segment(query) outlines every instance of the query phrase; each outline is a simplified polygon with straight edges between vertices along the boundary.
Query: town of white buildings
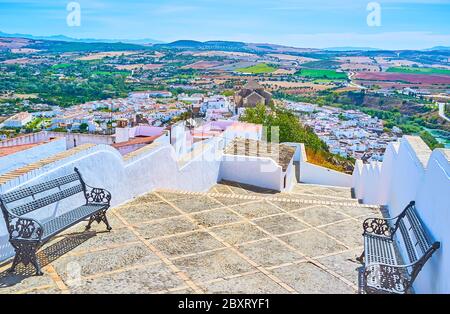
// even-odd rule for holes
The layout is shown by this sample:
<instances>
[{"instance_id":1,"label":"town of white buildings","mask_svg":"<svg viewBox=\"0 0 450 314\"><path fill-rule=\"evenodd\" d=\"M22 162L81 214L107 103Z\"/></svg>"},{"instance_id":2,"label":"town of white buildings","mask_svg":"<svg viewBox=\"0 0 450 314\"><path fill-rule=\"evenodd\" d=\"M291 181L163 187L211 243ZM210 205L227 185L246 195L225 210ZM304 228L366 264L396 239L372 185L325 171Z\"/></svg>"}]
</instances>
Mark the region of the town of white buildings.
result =
<instances>
[{"instance_id":1,"label":"town of white buildings","mask_svg":"<svg viewBox=\"0 0 450 314\"><path fill-rule=\"evenodd\" d=\"M345 110L333 107L320 106L313 104L303 103L287 102L285 107L298 113L304 125L311 127L316 134L328 145L331 153L337 154L343 157L350 157L368 162L373 161L382 161L387 145L391 142L396 142L401 135L401 130L395 126L391 132L385 132L383 125L383 121L375 117L373 118L366 114L355 110Z\"/></svg>"},{"instance_id":2,"label":"town of white buildings","mask_svg":"<svg viewBox=\"0 0 450 314\"><path fill-rule=\"evenodd\" d=\"M80 170L86 182L108 189L113 196L110 204L114 207L129 202L149 192L172 191L198 196L199 200L193 206L201 206L201 202L211 202L209 197L218 195L227 200L245 199L251 203L243 212L242 216L256 226L262 222L253 212L263 210L270 223L260 224L265 228L299 226L298 222L288 210L283 212L262 202L268 200L302 208L292 211L307 219L314 213L320 213L319 225L339 214L335 211L344 208L350 212L360 213L363 208L385 208L391 217L398 216L411 201L415 202L418 214L434 239L441 242L442 247L424 267L413 287L417 293L450 293L450 251L446 249L450 235L448 227L448 209L450 190L450 151L446 149L431 150L419 137L390 135L384 132L382 121L358 112L298 103L286 103L287 108L297 111L305 124L311 127L330 146L330 150L341 155L367 159L365 163L357 159L353 174L342 173L308 162L304 143L268 143L263 140L263 126L237 121L236 109L232 100L220 95L181 95L175 99L166 93L141 92L130 94L127 98L92 102L66 109L55 108L52 112L17 115L4 122L3 126L22 127L33 121L33 115L50 120L47 126L40 132L13 137L0 142L0 195L72 173L75 167ZM304 232L286 235L286 231L274 237L291 239L317 229L322 231L316 236L307 238L309 245L327 249L329 241L339 238L342 243L360 243L361 225L367 214L341 221L309 229ZM257 194L236 195L230 186L226 189L233 195L219 193L205 194L221 182L230 182L257 187L270 193L259 202ZM6 224L0 226L0 261L5 261L14 255L14 248L9 244ZM201 125L194 118L168 124L173 118L186 112L198 113L205 120ZM78 204L78 200L69 199L62 207L42 214L42 220L51 219L59 209L63 211ZM338 230L349 225L357 225L357 239ZM328 229L340 231L332 239L319 240ZM344 193L352 197L322 195L333 192ZM223 214L217 208L218 218L227 220L231 214ZM87 125L88 131L83 133L75 131ZM408 253L400 246L400 253L405 259ZM338 253L330 249L325 256L333 256ZM249 100L261 98L252 92ZM239 237L247 236L249 229L245 229ZM110 129L116 134L99 134ZM291 262L294 272L300 265ZM348 256L340 262L348 266ZM140 207L135 206L127 209L139 211ZM270 220L284 218L278 224ZM304 206L311 206L304 216ZM54 132L62 128L71 132ZM214 217L204 223L217 222ZM353 272L357 264L350 263ZM236 224L233 218L226 223ZM337 243L338 250L345 248ZM276 256L284 256L284 250ZM237 205L237 213L242 205Z\"/></svg>"}]
</instances>

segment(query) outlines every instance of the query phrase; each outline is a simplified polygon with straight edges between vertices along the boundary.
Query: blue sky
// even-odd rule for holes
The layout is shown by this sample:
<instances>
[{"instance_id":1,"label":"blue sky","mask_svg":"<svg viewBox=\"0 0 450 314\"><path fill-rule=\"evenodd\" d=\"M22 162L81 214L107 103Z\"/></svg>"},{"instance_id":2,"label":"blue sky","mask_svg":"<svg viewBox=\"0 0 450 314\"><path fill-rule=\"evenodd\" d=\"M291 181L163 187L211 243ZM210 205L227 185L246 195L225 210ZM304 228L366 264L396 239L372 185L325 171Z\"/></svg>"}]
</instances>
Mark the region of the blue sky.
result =
<instances>
[{"instance_id":1,"label":"blue sky","mask_svg":"<svg viewBox=\"0 0 450 314\"><path fill-rule=\"evenodd\" d=\"M167 42L180 39L207 40L231 40L251 42L280 44L299 47L313 47L318 48L344 46L359 46L392 49L408 49L427 48L439 45L450 46L450 0L381 0L377 1L381 6L381 25L377 27L368 27L366 20L368 13L367 4L372 1L362 0L77 0L81 7L81 27L69 27L66 22L67 13L66 6L70 1L64 0L0 0L0 31L11 33L24 33L36 35L54 35L61 34L78 38L95 38L128 39L151 38Z\"/></svg>"}]
</instances>

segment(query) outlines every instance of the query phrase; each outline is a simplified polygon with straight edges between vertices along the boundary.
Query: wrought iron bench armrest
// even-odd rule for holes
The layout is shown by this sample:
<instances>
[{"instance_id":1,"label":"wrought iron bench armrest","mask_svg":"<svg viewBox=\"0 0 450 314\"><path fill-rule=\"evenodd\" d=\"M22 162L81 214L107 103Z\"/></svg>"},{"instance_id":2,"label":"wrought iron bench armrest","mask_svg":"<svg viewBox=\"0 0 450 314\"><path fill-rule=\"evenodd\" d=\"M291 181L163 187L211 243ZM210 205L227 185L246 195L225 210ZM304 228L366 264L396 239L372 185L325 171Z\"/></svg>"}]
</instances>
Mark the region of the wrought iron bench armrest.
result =
<instances>
[{"instance_id":1,"label":"wrought iron bench armrest","mask_svg":"<svg viewBox=\"0 0 450 314\"><path fill-rule=\"evenodd\" d=\"M9 212L8 222L8 226L7 226L10 237L10 240L17 240L40 241L42 238L44 230L42 224L38 221L34 219L25 217L21 217L13 214Z\"/></svg>"},{"instance_id":2,"label":"wrought iron bench armrest","mask_svg":"<svg viewBox=\"0 0 450 314\"><path fill-rule=\"evenodd\" d=\"M108 190L100 188L93 187L86 184L85 183L86 189L85 194L86 200L88 204L99 204L106 205L110 206L110 202L112 197L111 193Z\"/></svg>"},{"instance_id":3,"label":"wrought iron bench armrest","mask_svg":"<svg viewBox=\"0 0 450 314\"><path fill-rule=\"evenodd\" d=\"M364 276L365 280L365 285L373 289L390 292L401 293L407 293L411 286L412 282L408 272L408 268L415 266L416 262L408 265L391 265L379 263L371 263L365 267Z\"/></svg>"},{"instance_id":4,"label":"wrought iron bench armrest","mask_svg":"<svg viewBox=\"0 0 450 314\"><path fill-rule=\"evenodd\" d=\"M364 234L362 235L375 235L382 236L390 238L394 235L395 231L395 227L394 229L389 223L391 221L395 221L399 218L398 217L396 218L391 218L387 219L381 218L370 218L366 219L363 223Z\"/></svg>"}]
</instances>

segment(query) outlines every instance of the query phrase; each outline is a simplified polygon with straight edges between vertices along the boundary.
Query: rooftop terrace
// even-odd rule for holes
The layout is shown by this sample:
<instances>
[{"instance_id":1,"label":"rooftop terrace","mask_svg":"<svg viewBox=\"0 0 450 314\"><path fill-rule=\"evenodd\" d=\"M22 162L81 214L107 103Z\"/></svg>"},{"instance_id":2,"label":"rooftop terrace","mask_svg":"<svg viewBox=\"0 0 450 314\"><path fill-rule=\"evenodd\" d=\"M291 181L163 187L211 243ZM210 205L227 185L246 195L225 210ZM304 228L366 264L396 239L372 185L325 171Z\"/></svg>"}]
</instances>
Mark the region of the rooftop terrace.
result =
<instances>
[{"instance_id":1,"label":"rooftop terrace","mask_svg":"<svg viewBox=\"0 0 450 314\"><path fill-rule=\"evenodd\" d=\"M355 259L362 251L361 222L368 216L381 215L379 207L361 205L351 198L350 189L298 184L292 193L282 193L229 182L224 182L215 186L207 193L159 191L147 194L110 211L109 219L114 231L110 233L104 232L104 225L96 225L92 231L84 232L84 225L78 225L45 246L39 254L45 275L41 277L32 276L33 268L20 268L18 274L13 275L6 272L9 264L0 265L0 293L357 293L357 274L355 270L359 265Z\"/></svg>"},{"instance_id":2,"label":"rooftop terrace","mask_svg":"<svg viewBox=\"0 0 450 314\"><path fill-rule=\"evenodd\" d=\"M282 144L273 144L268 142L252 140L250 139L237 138L225 148L225 154L235 155L239 155L255 157L265 157L273 159L277 163L282 167L283 171L286 171L295 153L295 148Z\"/></svg>"}]
</instances>

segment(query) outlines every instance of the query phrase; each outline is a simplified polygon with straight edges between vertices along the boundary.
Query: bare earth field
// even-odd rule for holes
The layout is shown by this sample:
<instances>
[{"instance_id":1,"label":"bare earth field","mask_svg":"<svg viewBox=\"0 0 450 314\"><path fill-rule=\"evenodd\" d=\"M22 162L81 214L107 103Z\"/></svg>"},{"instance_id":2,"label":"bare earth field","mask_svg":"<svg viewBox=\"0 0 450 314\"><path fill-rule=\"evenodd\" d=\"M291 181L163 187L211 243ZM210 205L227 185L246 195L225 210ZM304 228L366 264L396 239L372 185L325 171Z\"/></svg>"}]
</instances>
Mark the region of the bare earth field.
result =
<instances>
[{"instance_id":1,"label":"bare earth field","mask_svg":"<svg viewBox=\"0 0 450 314\"><path fill-rule=\"evenodd\" d=\"M361 80L384 81L400 81L418 84L450 84L450 76L440 75L427 75L413 74L391 73L375 73L363 72L355 74L355 78Z\"/></svg>"},{"instance_id":2,"label":"bare earth field","mask_svg":"<svg viewBox=\"0 0 450 314\"><path fill-rule=\"evenodd\" d=\"M27 64L31 62L32 61L28 58L18 58L16 59L12 59L4 61L1 63L8 64Z\"/></svg>"},{"instance_id":3,"label":"bare earth field","mask_svg":"<svg viewBox=\"0 0 450 314\"><path fill-rule=\"evenodd\" d=\"M255 54L239 52L219 51L207 51L203 52L193 53L193 56L200 57L212 57L216 56L223 57L248 57L257 58L259 57Z\"/></svg>"},{"instance_id":4,"label":"bare earth field","mask_svg":"<svg viewBox=\"0 0 450 314\"><path fill-rule=\"evenodd\" d=\"M380 67L376 65L367 64L351 63L343 63L345 64L341 64L340 68L344 71L353 71L376 72L380 72Z\"/></svg>"},{"instance_id":5,"label":"bare earth field","mask_svg":"<svg viewBox=\"0 0 450 314\"><path fill-rule=\"evenodd\" d=\"M223 63L222 62L214 61L201 61L191 64L187 65L181 68L186 69L199 69L199 70L203 69L207 69L223 65Z\"/></svg>"},{"instance_id":6,"label":"bare earth field","mask_svg":"<svg viewBox=\"0 0 450 314\"><path fill-rule=\"evenodd\" d=\"M273 81L264 81L259 83L269 88L303 88L312 89L318 91L329 89L336 87L336 85L332 84L319 84L309 83L295 82Z\"/></svg>"},{"instance_id":7,"label":"bare earth field","mask_svg":"<svg viewBox=\"0 0 450 314\"><path fill-rule=\"evenodd\" d=\"M375 61L368 57L359 56L353 57L349 57L345 56L347 57L338 57L337 59L342 62L346 63L350 63L367 64L373 64L374 62Z\"/></svg>"},{"instance_id":8,"label":"bare earth field","mask_svg":"<svg viewBox=\"0 0 450 314\"><path fill-rule=\"evenodd\" d=\"M17 48L15 49L11 49L11 53L24 54L30 54L35 53L40 51L41 50L26 48Z\"/></svg>"},{"instance_id":9,"label":"bare earth field","mask_svg":"<svg viewBox=\"0 0 450 314\"><path fill-rule=\"evenodd\" d=\"M133 64L131 65L118 65L114 67L119 70L137 70L141 69L148 70L154 70L162 68L164 66L161 64Z\"/></svg>"},{"instance_id":10,"label":"bare earth field","mask_svg":"<svg viewBox=\"0 0 450 314\"><path fill-rule=\"evenodd\" d=\"M140 52L132 51L119 51L115 52L105 52L95 53L85 56L78 58L77 60L82 61L86 61L99 60L108 57L115 57L123 55L127 56L139 53Z\"/></svg>"},{"instance_id":11,"label":"bare earth field","mask_svg":"<svg viewBox=\"0 0 450 314\"><path fill-rule=\"evenodd\" d=\"M280 69L275 70L272 74L277 75L292 75L296 73L298 71L294 70Z\"/></svg>"},{"instance_id":12,"label":"bare earth field","mask_svg":"<svg viewBox=\"0 0 450 314\"><path fill-rule=\"evenodd\" d=\"M295 56L283 54L268 54L268 56L279 59L279 60L292 61L297 61L300 63L304 63L308 62L317 61L317 59L309 58L307 57Z\"/></svg>"},{"instance_id":13,"label":"bare earth field","mask_svg":"<svg viewBox=\"0 0 450 314\"><path fill-rule=\"evenodd\" d=\"M30 42L31 41L26 39L20 38L0 38L0 48L14 49L18 49L28 45Z\"/></svg>"},{"instance_id":14,"label":"bare earth field","mask_svg":"<svg viewBox=\"0 0 450 314\"><path fill-rule=\"evenodd\" d=\"M376 57L375 59L377 63L378 63L381 65L393 67L400 67L405 66L409 67L414 65L421 66L422 64L413 61L402 59L394 59L390 60L390 59L383 57Z\"/></svg>"}]
</instances>

